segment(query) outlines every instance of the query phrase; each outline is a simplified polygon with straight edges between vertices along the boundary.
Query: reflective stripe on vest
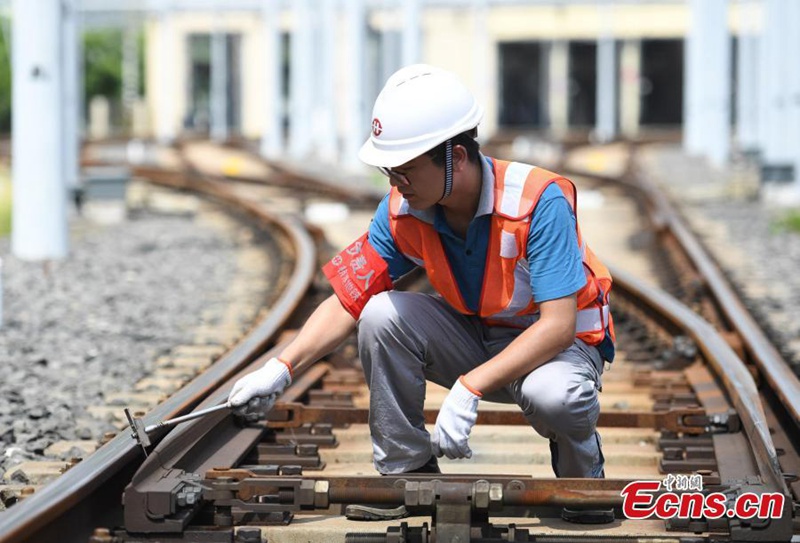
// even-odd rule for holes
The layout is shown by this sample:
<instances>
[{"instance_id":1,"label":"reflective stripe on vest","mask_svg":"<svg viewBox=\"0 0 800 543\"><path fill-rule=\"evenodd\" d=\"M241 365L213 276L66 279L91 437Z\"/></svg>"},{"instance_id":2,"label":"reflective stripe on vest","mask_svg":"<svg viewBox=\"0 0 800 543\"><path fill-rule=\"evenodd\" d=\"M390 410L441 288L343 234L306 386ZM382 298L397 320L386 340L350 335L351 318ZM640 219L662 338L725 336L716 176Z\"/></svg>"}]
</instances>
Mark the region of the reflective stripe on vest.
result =
<instances>
[{"instance_id":1,"label":"reflective stripe on vest","mask_svg":"<svg viewBox=\"0 0 800 543\"><path fill-rule=\"evenodd\" d=\"M542 193L551 184L557 184L575 213L576 191L571 181L546 170L528 165L492 159L495 173L494 202L484 279L477 312L488 324L521 327L528 327L539 318L538 306L532 298L529 269L527 259L527 243L531 217ZM398 191L392 189L389 205L391 231L399 250L413 262L425 268L432 285L455 309L464 314L477 314L467 308L456 282L438 234L431 224L411 214L406 201ZM585 243L578 227L576 231L587 283L577 294L576 336L590 344L598 344L604 339L606 329L610 330L613 340L613 324L608 305L608 296L611 286L611 277L606 268Z\"/></svg>"}]
</instances>

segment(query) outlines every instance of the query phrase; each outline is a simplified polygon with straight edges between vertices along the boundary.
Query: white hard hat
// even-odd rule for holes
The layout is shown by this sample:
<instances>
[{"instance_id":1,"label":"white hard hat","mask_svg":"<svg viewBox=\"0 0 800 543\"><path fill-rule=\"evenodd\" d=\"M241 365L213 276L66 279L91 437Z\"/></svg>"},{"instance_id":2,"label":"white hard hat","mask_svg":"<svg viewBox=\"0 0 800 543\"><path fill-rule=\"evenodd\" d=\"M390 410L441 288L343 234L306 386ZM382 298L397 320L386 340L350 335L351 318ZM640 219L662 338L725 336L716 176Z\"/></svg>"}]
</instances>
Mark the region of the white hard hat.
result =
<instances>
[{"instance_id":1,"label":"white hard hat","mask_svg":"<svg viewBox=\"0 0 800 543\"><path fill-rule=\"evenodd\" d=\"M483 115L483 110L467 87L453 73L424 64L416 64L402 68L390 76L377 98L373 108L371 135L359 151L359 158L368 165L390 168L401 165L423 154L449 139L478 125Z\"/></svg>"}]
</instances>

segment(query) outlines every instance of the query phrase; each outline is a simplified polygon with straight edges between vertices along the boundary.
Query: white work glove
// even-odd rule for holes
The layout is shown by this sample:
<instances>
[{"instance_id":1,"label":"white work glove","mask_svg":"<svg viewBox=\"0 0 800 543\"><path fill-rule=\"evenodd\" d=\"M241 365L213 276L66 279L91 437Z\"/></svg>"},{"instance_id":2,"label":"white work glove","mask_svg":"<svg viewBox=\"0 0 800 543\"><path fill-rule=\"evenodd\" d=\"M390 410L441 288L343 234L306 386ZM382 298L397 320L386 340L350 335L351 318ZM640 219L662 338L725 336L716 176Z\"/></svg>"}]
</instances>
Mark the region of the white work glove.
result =
<instances>
[{"instance_id":1,"label":"white work glove","mask_svg":"<svg viewBox=\"0 0 800 543\"><path fill-rule=\"evenodd\" d=\"M228 397L229 404L241 415L248 415L268 412L274 404L276 399L292 381L292 377L289 365L274 357L267 361L262 368L239 379L234 385Z\"/></svg>"},{"instance_id":2,"label":"white work glove","mask_svg":"<svg viewBox=\"0 0 800 543\"><path fill-rule=\"evenodd\" d=\"M480 397L466 388L462 375L456 382L441 407L437 418L434 431L431 437L432 452L436 457L446 456L451 459L458 458L471 458L472 454L468 441L471 430L477 419L477 410Z\"/></svg>"}]
</instances>

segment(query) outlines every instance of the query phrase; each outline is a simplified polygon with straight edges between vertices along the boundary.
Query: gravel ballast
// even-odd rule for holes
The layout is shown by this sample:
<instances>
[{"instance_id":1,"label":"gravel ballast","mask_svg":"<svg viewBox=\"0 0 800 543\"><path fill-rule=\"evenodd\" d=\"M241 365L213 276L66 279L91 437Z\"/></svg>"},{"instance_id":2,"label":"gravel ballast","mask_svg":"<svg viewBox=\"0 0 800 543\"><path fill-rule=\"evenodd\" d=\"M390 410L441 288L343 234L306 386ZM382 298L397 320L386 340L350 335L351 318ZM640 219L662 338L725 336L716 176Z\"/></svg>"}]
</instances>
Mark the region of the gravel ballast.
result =
<instances>
[{"instance_id":1,"label":"gravel ballast","mask_svg":"<svg viewBox=\"0 0 800 543\"><path fill-rule=\"evenodd\" d=\"M44 449L57 440L98 439L115 428L109 422L88 417L86 407L103 404L106 394L131 390L134 383L149 373L155 359L175 346L191 342L192 330L201 323L201 314L208 307L225 302L225 292L236 271L237 238L194 212L165 213L142 208L120 225L100 225L83 218L72 219L69 258L47 263L24 262L10 255L10 240L0 239L0 254L3 258L3 308L4 320L0 335L0 438L3 454L0 460L0 474L26 459L43 459Z\"/></svg>"}]
</instances>

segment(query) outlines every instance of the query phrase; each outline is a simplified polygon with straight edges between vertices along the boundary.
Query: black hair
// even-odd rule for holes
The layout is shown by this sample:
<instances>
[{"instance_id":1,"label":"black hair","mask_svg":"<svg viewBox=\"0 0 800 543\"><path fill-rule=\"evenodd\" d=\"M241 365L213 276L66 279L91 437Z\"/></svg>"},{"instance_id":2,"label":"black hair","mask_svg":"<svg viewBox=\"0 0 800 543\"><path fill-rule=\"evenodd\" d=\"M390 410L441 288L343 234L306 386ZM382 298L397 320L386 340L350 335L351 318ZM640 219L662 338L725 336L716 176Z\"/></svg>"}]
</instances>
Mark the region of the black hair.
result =
<instances>
[{"instance_id":1,"label":"black hair","mask_svg":"<svg viewBox=\"0 0 800 543\"><path fill-rule=\"evenodd\" d=\"M480 145L476 139L477 135L477 127L473 129L463 132L451 138L452 146L460 145L466 148L469 162L475 164L479 164L480 158L479 153ZM445 167L446 153L446 142L443 142L426 153L431 159L434 164L439 167Z\"/></svg>"}]
</instances>

